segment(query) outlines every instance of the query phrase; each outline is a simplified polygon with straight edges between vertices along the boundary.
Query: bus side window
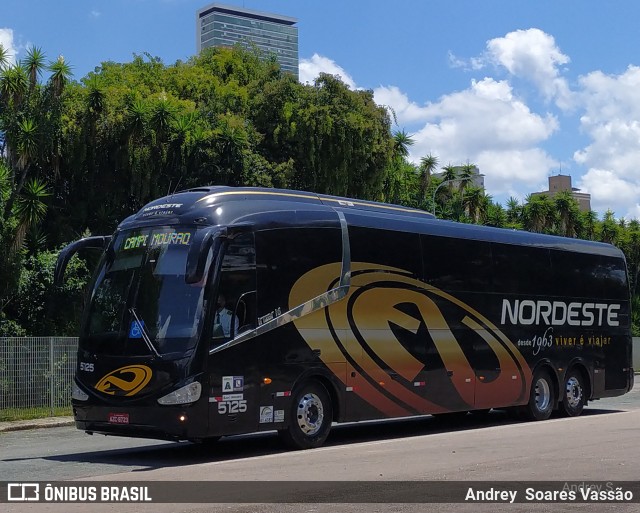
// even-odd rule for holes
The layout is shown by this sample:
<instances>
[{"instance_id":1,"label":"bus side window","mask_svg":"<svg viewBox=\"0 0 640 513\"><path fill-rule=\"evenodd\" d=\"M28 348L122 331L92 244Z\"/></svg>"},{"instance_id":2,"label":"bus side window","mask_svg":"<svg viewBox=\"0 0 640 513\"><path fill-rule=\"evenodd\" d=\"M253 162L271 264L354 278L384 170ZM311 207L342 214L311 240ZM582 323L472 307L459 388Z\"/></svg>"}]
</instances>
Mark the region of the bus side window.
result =
<instances>
[{"instance_id":1,"label":"bus side window","mask_svg":"<svg viewBox=\"0 0 640 513\"><path fill-rule=\"evenodd\" d=\"M256 328L256 274L255 251L253 234L240 234L229 242L226 248L221 267L221 273L216 296L213 306L213 338L215 342L219 343L233 338L240 333Z\"/></svg>"},{"instance_id":2,"label":"bus side window","mask_svg":"<svg viewBox=\"0 0 640 513\"><path fill-rule=\"evenodd\" d=\"M342 256L342 236L339 228L310 227L306 228L287 228L261 231L256 234L256 243L258 255L258 284L260 293L258 299L258 316L265 321L277 317L296 305L289 305L289 295L296 281L310 271L328 264L335 264L336 278L338 278ZM315 292L305 297L305 301L313 299Z\"/></svg>"}]
</instances>

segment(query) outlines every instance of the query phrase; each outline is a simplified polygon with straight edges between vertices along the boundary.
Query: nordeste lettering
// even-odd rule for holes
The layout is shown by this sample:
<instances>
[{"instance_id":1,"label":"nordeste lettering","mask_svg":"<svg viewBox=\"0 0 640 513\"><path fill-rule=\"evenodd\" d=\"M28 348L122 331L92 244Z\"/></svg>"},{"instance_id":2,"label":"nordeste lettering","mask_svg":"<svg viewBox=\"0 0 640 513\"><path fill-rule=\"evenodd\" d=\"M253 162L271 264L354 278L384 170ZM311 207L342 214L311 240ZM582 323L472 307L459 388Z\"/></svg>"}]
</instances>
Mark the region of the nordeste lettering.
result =
<instances>
[{"instance_id":1,"label":"nordeste lettering","mask_svg":"<svg viewBox=\"0 0 640 513\"><path fill-rule=\"evenodd\" d=\"M507 322L514 325L537 325L558 326L562 325L577 326L619 326L618 313L621 308L620 304L570 302L538 300L513 300L503 299L501 321L504 326Z\"/></svg>"}]
</instances>

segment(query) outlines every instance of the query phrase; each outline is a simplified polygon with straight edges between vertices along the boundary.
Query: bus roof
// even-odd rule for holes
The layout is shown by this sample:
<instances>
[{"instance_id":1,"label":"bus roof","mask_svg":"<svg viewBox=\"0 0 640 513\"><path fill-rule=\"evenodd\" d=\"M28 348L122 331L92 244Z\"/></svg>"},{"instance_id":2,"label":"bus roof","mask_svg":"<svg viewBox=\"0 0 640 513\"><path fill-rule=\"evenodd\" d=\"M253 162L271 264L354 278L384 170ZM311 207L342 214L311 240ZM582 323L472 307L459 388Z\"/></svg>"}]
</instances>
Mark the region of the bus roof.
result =
<instances>
[{"instance_id":1,"label":"bus roof","mask_svg":"<svg viewBox=\"0 0 640 513\"><path fill-rule=\"evenodd\" d=\"M609 244L510 229L498 228L440 220L422 210L396 205L292 190L244 187L210 186L184 190L152 201L120 224L119 230L158 224L194 224L203 226L220 225L230 226L240 223L271 227L304 225L310 218L316 222L320 219L335 220L335 212L340 211L344 213L349 225L509 244L541 247L624 258L621 250Z\"/></svg>"}]
</instances>

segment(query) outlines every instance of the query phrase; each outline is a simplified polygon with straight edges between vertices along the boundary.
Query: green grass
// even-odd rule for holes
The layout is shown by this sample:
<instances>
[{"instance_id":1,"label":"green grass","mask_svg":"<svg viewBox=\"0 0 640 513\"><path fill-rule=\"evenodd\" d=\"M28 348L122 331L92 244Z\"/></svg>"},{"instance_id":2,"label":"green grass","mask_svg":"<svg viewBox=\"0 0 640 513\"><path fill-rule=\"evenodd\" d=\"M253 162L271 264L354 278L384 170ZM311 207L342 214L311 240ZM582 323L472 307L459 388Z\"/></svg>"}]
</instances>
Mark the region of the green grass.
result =
<instances>
[{"instance_id":1,"label":"green grass","mask_svg":"<svg viewBox=\"0 0 640 513\"><path fill-rule=\"evenodd\" d=\"M70 406L68 407L58 407L53 409L53 415L50 407L15 408L12 408L0 410L0 422L22 420L29 420L39 418L43 418L55 416L69 416L73 414Z\"/></svg>"}]
</instances>

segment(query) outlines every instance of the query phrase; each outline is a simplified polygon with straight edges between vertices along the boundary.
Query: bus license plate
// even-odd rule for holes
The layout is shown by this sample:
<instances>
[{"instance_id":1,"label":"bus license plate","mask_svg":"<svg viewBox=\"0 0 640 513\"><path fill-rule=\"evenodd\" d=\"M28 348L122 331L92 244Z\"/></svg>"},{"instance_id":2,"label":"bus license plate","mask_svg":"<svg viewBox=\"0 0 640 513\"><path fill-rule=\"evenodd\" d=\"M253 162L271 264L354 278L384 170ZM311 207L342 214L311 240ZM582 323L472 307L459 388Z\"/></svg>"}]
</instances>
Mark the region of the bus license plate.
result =
<instances>
[{"instance_id":1,"label":"bus license plate","mask_svg":"<svg viewBox=\"0 0 640 513\"><path fill-rule=\"evenodd\" d=\"M127 413L109 413L108 422L114 424L129 424L129 414Z\"/></svg>"}]
</instances>

